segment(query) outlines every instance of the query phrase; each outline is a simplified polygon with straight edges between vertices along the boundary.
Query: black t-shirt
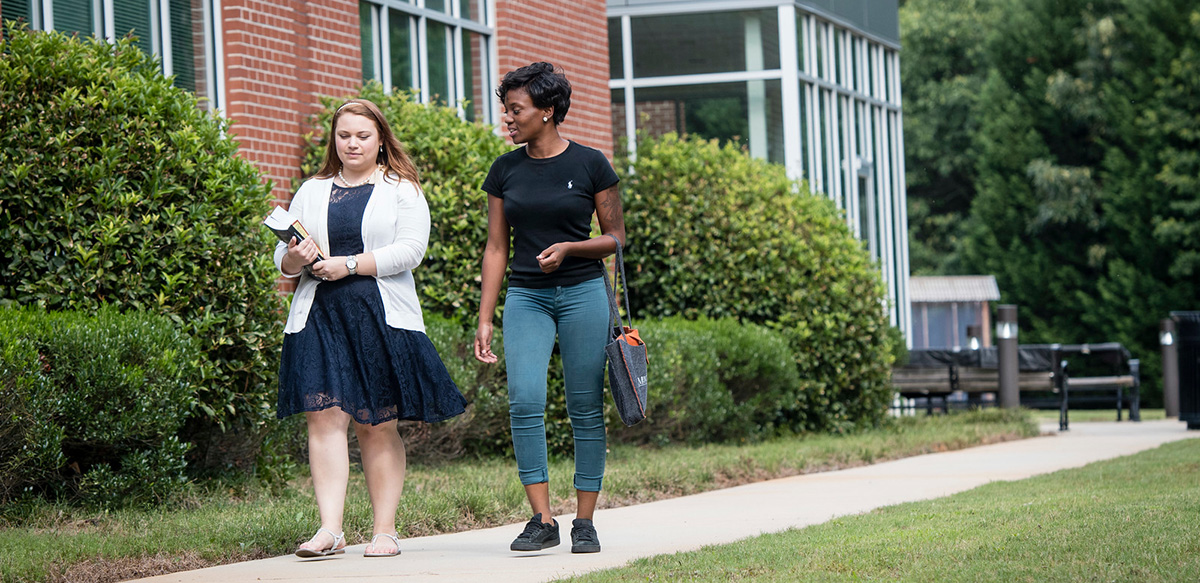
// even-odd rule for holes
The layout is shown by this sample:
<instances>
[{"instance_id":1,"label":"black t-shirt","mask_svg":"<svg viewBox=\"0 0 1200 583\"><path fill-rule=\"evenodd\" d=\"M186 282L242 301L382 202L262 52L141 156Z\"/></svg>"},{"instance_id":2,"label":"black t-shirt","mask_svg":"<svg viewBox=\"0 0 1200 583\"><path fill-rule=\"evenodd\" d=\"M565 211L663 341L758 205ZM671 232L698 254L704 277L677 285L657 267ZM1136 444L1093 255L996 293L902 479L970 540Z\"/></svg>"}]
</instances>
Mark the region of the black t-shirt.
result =
<instances>
[{"instance_id":1,"label":"black t-shirt","mask_svg":"<svg viewBox=\"0 0 1200 583\"><path fill-rule=\"evenodd\" d=\"M619 179L606 157L598 150L570 142L567 149L557 156L541 159L529 157L524 147L508 152L495 160L482 186L484 192L502 199L505 217L511 228L513 256L509 284L517 287L544 288L577 284L603 275L600 260L571 256L566 258L557 270L549 274L541 272L536 256L555 243L589 240L591 233L591 218L595 210L595 195L615 185Z\"/></svg>"}]
</instances>

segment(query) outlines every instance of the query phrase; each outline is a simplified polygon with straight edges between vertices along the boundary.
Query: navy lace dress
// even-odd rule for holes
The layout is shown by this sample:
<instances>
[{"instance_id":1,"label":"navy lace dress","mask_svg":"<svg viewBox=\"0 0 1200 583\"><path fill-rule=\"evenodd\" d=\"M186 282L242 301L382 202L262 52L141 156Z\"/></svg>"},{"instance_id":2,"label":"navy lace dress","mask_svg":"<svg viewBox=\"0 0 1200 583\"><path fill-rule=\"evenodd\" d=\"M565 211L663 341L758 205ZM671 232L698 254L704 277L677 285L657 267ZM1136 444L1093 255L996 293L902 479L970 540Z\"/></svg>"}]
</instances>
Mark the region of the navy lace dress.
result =
<instances>
[{"instance_id":1,"label":"navy lace dress","mask_svg":"<svg viewBox=\"0 0 1200 583\"><path fill-rule=\"evenodd\" d=\"M391 328L386 324L383 301L374 276L353 275L336 281L319 282L305 326L300 332L285 335L280 372L277 416L281 418L295 413L339 407L360 423L373 425L396 419L438 422L463 413L466 403L427 336L419 331ZM364 253L361 229L364 210L374 188L369 184L349 189L333 185L327 220L331 256L342 256Z\"/></svg>"}]
</instances>

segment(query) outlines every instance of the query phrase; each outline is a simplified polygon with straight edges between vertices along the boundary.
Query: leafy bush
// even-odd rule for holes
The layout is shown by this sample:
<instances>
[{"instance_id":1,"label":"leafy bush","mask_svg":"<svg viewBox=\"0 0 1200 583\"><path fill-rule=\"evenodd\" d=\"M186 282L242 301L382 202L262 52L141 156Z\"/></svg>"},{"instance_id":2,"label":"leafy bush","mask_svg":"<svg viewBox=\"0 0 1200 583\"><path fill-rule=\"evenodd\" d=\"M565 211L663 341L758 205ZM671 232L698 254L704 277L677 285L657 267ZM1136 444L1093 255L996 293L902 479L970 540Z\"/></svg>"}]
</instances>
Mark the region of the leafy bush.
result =
<instances>
[{"instance_id":1,"label":"leafy bush","mask_svg":"<svg viewBox=\"0 0 1200 583\"><path fill-rule=\"evenodd\" d=\"M622 178L627 226L630 230L626 263L631 278L630 301L638 317L729 317L778 329L788 339L800 377L800 390L783 423L794 430L838 430L857 425L874 425L882 419L892 393L888 379L897 334L889 325L879 274L861 243L854 238L841 212L826 198L808 194L807 185L790 180L782 167L751 158L734 146L721 147L714 141L683 139L671 134L655 139L640 139L635 158L624 153L614 164Z\"/></svg>"},{"instance_id":2,"label":"leafy bush","mask_svg":"<svg viewBox=\"0 0 1200 583\"><path fill-rule=\"evenodd\" d=\"M269 210L270 190L253 164L239 157L226 120L198 109L195 95L172 86L153 60L125 39L112 43L16 28L0 44L0 248L5 249L5 268L0 271L0 304L34 305L50 310L87 310L106 303L168 315L197 339L208 363L186 439L196 441L195 460L201 468L252 463L263 423L273 413L282 306L269 253L273 237L258 223Z\"/></svg>"},{"instance_id":3,"label":"leafy bush","mask_svg":"<svg viewBox=\"0 0 1200 583\"><path fill-rule=\"evenodd\" d=\"M481 186L494 159L511 148L487 126L460 120L454 108L426 105L415 102L412 94L398 92L387 96L379 82L368 82L355 97L367 99L378 105L419 171L423 190L428 200L431 216L431 230L428 250L422 265L414 272L423 309L452 318L465 318L473 322L478 307L479 275L487 232L487 200ZM302 170L303 176L311 176L321 166L326 146L326 132L333 114L346 99L325 98L322 102L325 108L313 119L313 131L306 136L307 145Z\"/></svg>"},{"instance_id":4,"label":"leafy bush","mask_svg":"<svg viewBox=\"0 0 1200 583\"><path fill-rule=\"evenodd\" d=\"M730 318L715 320L704 318L693 321L673 317L660 320L639 322L637 327L648 342L651 355L649 408L646 421L625 429L611 406L609 414L610 439L624 442L661 444L671 442L697 443L759 440L792 430L788 420L796 418L801 385L788 343L781 334L763 326L742 323Z\"/></svg>"},{"instance_id":5,"label":"leafy bush","mask_svg":"<svg viewBox=\"0 0 1200 583\"><path fill-rule=\"evenodd\" d=\"M0 438L0 503L28 493L64 496L99 506L117 506L161 502L185 483L187 445L176 436L194 405L200 366L197 343L166 317L133 312L121 315L114 307L107 306L94 313L63 312L46 313L34 308L0 308Z\"/></svg>"},{"instance_id":6,"label":"leafy bush","mask_svg":"<svg viewBox=\"0 0 1200 583\"><path fill-rule=\"evenodd\" d=\"M638 324L641 331L653 339L649 419L631 428L624 427L612 406L611 396L605 396L609 440L637 444L694 443L757 440L791 430L786 420L795 416L800 383L787 341L779 333L762 326L739 323L733 319L688 321L678 317ZM481 365L472 355L473 329L462 322L426 315L427 332L459 388L470 401L466 414L436 425L405 422L400 425L411 457L415 459L445 459L466 453L483 456L512 454L503 351L497 351L500 361L493 365ZM574 448L566 407L560 361L556 354L550 363L547 403L547 438L550 455L571 456Z\"/></svg>"}]
</instances>

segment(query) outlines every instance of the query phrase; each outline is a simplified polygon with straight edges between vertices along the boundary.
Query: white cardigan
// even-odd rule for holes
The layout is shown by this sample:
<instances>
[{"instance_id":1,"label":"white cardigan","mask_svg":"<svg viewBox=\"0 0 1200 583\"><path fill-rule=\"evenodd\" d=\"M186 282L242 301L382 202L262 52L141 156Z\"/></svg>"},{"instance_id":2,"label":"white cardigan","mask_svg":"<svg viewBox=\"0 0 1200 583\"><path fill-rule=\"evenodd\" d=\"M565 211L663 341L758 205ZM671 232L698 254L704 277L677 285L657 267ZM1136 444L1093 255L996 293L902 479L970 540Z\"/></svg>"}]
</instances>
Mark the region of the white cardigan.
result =
<instances>
[{"instance_id":1,"label":"white cardigan","mask_svg":"<svg viewBox=\"0 0 1200 583\"><path fill-rule=\"evenodd\" d=\"M373 253L377 270L376 279L383 303L387 323L390 327L424 332L423 319L411 270L420 264L426 251L430 226L430 217L427 203L418 186L407 180L397 180L393 176L381 181L377 173L375 188L365 209L361 228L365 252ZM333 178L306 180L294 196L288 211L300 221L316 241L323 254L329 251L327 216ZM282 272L281 263L287 251L287 244L280 242L275 249L274 262L284 277L300 277L291 305L284 333L296 333L304 328L318 286L322 281L308 274L290 275Z\"/></svg>"}]
</instances>

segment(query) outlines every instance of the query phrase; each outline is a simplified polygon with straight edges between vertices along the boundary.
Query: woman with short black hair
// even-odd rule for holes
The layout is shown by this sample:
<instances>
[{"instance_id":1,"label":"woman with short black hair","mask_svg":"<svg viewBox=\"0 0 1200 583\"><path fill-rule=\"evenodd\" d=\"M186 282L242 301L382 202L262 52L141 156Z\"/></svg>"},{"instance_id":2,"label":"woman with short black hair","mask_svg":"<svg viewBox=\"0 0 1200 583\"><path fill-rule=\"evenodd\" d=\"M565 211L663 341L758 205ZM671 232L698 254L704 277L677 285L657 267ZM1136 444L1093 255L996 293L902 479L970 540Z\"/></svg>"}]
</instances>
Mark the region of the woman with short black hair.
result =
<instances>
[{"instance_id":1,"label":"woman with short black hair","mask_svg":"<svg viewBox=\"0 0 1200 583\"><path fill-rule=\"evenodd\" d=\"M491 349L494 316L506 268L511 267L503 315L504 348L509 391L511 429L519 475L534 515L509 549L516 551L535 551L559 545L559 531L550 509L546 439L544 421L549 361L557 338L563 366L567 406L575 443L574 485L577 492L577 509L572 531L572 553L600 552L600 543L592 520L603 479L606 445L603 405L604 346L608 338L611 320L601 260L616 251L616 238L624 244L625 232L617 175L602 152L562 138L558 130L570 107L571 86L564 74L549 63L540 62L506 73L496 92L504 110L503 122L513 143L525 146L496 158L482 187L488 194L488 236L482 265L480 313L475 342L475 357L486 364L498 361ZM596 215L603 235L591 238L592 215ZM511 242L512 264L508 265Z\"/></svg>"}]
</instances>

